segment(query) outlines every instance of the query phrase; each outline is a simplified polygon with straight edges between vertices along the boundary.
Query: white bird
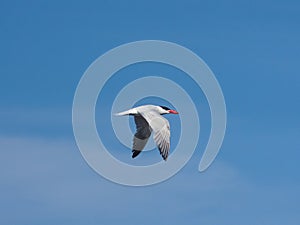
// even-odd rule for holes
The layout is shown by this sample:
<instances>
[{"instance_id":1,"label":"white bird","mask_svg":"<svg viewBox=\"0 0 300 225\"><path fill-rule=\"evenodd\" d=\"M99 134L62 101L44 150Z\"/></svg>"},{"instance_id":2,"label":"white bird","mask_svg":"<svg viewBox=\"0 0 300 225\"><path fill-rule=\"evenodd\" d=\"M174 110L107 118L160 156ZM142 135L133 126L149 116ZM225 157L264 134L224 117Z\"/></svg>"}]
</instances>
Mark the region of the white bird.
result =
<instances>
[{"instance_id":1,"label":"white bird","mask_svg":"<svg viewBox=\"0 0 300 225\"><path fill-rule=\"evenodd\" d=\"M178 114L178 112L174 110L169 109L168 107L162 106L149 105L145 105L134 108L130 109L126 111L115 114L116 116L130 115L134 116L134 120L136 125L136 132L133 139L132 158L135 158L144 148L150 136L152 131L154 132L154 140L158 148L163 159L166 160L169 154L170 146L170 126L168 120L160 115L167 114Z\"/></svg>"}]
</instances>

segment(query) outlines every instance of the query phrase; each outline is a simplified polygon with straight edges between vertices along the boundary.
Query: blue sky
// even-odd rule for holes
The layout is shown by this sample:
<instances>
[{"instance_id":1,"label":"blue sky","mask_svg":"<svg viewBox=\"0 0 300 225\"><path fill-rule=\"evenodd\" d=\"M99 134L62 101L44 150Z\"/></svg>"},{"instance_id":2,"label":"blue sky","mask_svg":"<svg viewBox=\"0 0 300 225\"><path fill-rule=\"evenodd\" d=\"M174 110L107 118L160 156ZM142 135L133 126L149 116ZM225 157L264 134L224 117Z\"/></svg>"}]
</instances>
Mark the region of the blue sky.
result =
<instances>
[{"instance_id":1,"label":"blue sky","mask_svg":"<svg viewBox=\"0 0 300 225\"><path fill-rule=\"evenodd\" d=\"M299 201L300 197L299 152L300 118L299 94L300 86L299 67L300 45L300 3L296 1L214 1L207 1L48 1L1 1L0 5L0 63L0 174L1 224L137 224L172 223L236 225L242 224L295 225L300 223ZM161 184L139 188L121 186L106 180L94 172L81 157L73 136L71 118L72 101L77 84L87 67L98 57L118 45L145 39L154 39L174 42L189 48L201 57L214 72L223 90L227 105L228 121L226 136L220 153L210 168L202 174L197 171L199 161L207 140L209 129L209 112L204 96L193 96L203 116L201 122L203 131L198 148L191 160L178 174ZM110 84L113 91L142 71L164 73L168 76L177 71L160 65L146 64L119 71L129 76L116 82L112 78ZM107 133L114 148L113 154L125 160L130 160L130 154L124 154L125 150ZM191 87L191 96L195 95L192 82L180 77L177 82ZM169 117L176 138L176 119ZM156 151L147 154L152 160L159 159ZM96 117L100 129L108 125ZM97 110L108 110L106 106L97 105ZM104 90L108 104L112 96ZM146 152L138 158L145 161ZM157 98L144 101L162 101Z\"/></svg>"}]
</instances>

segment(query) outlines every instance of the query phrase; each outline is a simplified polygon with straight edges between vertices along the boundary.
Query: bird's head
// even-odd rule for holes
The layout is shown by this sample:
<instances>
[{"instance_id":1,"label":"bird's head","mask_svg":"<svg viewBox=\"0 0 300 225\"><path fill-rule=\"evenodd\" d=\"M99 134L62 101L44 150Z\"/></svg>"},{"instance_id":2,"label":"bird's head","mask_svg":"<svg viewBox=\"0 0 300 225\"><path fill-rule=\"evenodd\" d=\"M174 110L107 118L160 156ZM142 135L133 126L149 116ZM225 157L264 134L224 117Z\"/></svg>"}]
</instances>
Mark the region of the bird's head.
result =
<instances>
[{"instance_id":1,"label":"bird's head","mask_svg":"<svg viewBox=\"0 0 300 225\"><path fill-rule=\"evenodd\" d=\"M159 113L162 114L177 114L179 113L175 110L173 110L165 106L158 106Z\"/></svg>"}]
</instances>

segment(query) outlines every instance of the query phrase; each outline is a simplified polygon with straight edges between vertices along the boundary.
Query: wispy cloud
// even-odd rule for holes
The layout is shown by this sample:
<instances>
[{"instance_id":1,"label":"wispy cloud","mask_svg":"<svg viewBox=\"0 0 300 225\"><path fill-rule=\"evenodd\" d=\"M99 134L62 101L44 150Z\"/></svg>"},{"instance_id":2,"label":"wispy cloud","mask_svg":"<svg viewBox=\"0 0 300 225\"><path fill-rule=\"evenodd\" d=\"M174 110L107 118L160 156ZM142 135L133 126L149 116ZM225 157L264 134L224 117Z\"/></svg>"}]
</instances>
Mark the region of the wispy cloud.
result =
<instances>
[{"instance_id":1,"label":"wispy cloud","mask_svg":"<svg viewBox=\"0 0 300 225\"><path fill-rule=\"evenodd\" d=\"M71 113L71 109L67 108L18 108L12 107L10 108L2 108L0 112L0 120L1 124L0 135L26 137L37 136L41 137L45 136L50 137L56 136L56 137L69 135L72 128Z\"/></svg>"},{"instance_id":2,"label":"wispy cloud","mask_svg":"<svg viewBox=\"0 0 300 225\"><path fill-rule=\"evenodd\" d=\"M26 223L37 224L49 219L49 223L58 223L71 224L76 221L80 224L119 223L130 224L134 221L149 224L161 222L184 223L185 218L189 218L189 224L198 224L202 222L206 224L228 224L223 222L235 217L231 224L253 224L258 218L262 223L275 224L286 221L293 225L298 218L296 210L297 202L294 198L298 191L293 187L286 186L276 187L266 187L252 182L226 163L218 160L205 172L201 173L188 167L169 180L160 184L147 187L136 188L121 186L110 182L99 176L87 166L75 144L72 140L2 137L0 141L1 151L1 209L4 213L1 218L2 224L22 224ZM284 210L285 216L280 215ZM282 190L286 190L283 197ZM247 218L246 223L243 218Z\"/></svg>"}]
</instances>

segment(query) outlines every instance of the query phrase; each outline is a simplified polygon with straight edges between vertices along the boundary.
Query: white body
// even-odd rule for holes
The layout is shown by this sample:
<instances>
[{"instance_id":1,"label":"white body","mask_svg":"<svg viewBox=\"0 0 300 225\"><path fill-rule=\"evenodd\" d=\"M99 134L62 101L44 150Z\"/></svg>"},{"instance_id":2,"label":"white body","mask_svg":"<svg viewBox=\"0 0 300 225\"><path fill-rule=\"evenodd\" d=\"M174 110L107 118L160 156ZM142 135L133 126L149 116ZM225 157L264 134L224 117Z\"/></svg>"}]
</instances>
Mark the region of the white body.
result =
<instances>
[{"instance_id":1,"label":"white body","mask_svg":"<svg viewBox=\"0 0 300 225\"><path fill-rule=\"evenodd\" d=\"M162 156L165 161L169 155L170 145L170 126L168 120L164 118L161 114L165 114L172 113L177 114L177 111L171 110L163 109L167 107L156 106L154 105L144 105L122 112L116 114L117 116L132 115L134 116L137 131L136 132L133 139L133 146L132 151L133 153L132 158L136 157L144 148L153 130L154 135L154 139Z\"/></svg>"}]
</instances>

